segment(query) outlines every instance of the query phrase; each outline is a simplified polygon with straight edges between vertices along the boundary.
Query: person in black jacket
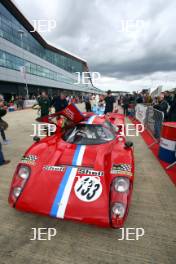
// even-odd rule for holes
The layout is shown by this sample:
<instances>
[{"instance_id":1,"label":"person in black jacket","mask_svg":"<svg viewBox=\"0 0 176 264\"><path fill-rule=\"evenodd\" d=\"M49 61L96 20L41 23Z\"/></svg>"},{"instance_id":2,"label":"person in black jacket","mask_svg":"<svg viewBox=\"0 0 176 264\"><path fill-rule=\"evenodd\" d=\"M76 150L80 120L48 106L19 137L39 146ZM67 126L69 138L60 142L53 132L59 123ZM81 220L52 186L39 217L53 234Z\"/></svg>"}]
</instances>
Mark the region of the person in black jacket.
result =
<instances>
[{"instance_id":1,"label":"person in black jacket","mask_svg":"<svg viewBox=\"0 0 176 264\"><path fill-rule=\"evenodd\" d=\"M43 117L49 115L51 103L49 99L48 95L44 90L41 94L40 98L38 99L38 103L41 109L41 117Z\"/></svg>"},{"instance_id":2,"label":"person in black jacket","mask_svg":"<svg viewBox=\"0 0 176 264\"><path fill-rule=\"evenodd\" d=\"M85 105L86 111L87 112L91 112L91 105L89 95L86 95L84 98Z\"/></svg>"},{"instance_id":3,"label":"person in black jacket","mask_svg":"<svg viewBox=\"0 0 176 264\"><path fill-rule=\"evenodd\" d=\"M104 114L110 113L113 112L114 108L115 100L114 96L112 96L112 93L109 89L107 92L107 95L104 100L105 102L105 109Z\"/></svg>"},{"instance_id":4,"label":"person in black jacket","mask_svg":"<svg viewBox=\"0 0 176 264\"><path fill-rule=\"evenodd\" d=\"M143 103L143 98L141 93L139 94L137 94L136 102L137 104L142 103Z\"/></svg>"},{"instance_id":5,"label":"person in black jacket","mask_svg":"<svg viewBox=\"0 0 176 264\"><path fill-rule=\"evenodd\" d=\"M166 121L167 117L168 117L167 113L168 107L169 106L167 102L164 97L164 93L161 93L159 97L159 103L153 106L154 110L155 109L159 111L154 111L154 115L153 116L154 120L155 138L158 139L160 138L160 134L163 120L164 121ZM162 118L161 111L164 115L164 118Z\"/></svg>"},{"instance_id":6,"label":"person in black jacket","mask_svg":"<svg viewBox=\"0 0 176 264\"><path fill-rule=\"evenodd\" d=\"M161 93L159 97L159 103L155 105L154 104L154 108L164 113L164 121L166 121L167 117L167 111L169 106L167 100L166 102L164 93Z\"/></svg>"},{"instance_id":7,"label":"person in black jacket","mask_svg":"<svg viewBox=\"0 0 176 264\"><path fill-rule=\"evenodd\" d=\"M168 120L171 122L176 122L176 92L174 96L174 97L171 103L169 112L168 116Z\"/></svg>"},{"instance_id":8,"label":"person in black jacket","mask_svg":"<svg viewBox=\"0 0 176 264\"><path fill-rule=\"evenodd\" d=\"M172 97L169 91L165 91L164 93L165 97L165 99L170 106L172 102Z\"/></svg>"},{"instance_id":9,"label":"person in black jacket","mask_svg":"<svg viewBox=\"0 0 176 264\"><path fill-rule=\"evenodd\" d=\"M130 103L130 99L128 94L126 94L123 99L123 105L124 115L127 116L128 116L128 108Z\"/></svg>"},{"instance_id":10,"label":"person in black jacket","mask_svg":"<svg viewBox=\"0 0 176 264\"><path fill-rule=\"evenodd\" d=\"M66 96L62 91L60 95L59 93L58 96L56 96L53 100L51 104L55 109L55 112L59 112L67 107L68 103L67 99L66 101Z\"/></svg>"}]
</instances>

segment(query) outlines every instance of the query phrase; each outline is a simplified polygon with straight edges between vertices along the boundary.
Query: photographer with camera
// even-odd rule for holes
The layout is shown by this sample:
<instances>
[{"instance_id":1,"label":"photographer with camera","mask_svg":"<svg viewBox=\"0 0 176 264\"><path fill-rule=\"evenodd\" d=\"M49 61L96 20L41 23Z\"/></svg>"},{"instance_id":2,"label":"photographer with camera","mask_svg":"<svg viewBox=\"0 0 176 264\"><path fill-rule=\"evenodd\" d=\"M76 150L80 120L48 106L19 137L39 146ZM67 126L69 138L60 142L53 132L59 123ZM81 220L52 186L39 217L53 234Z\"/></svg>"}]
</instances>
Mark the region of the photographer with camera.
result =
<instances>
[{"instance_id":1,"label":"photographer with camera","mask_svg":"<svg viewBox=\"0 0 176 264\"><path fill-rule=\"evenodd\" d=\"M4 103L4 99L2 95L0 95L0 130L1 136L3 140L3 144L9 144L9 140L6 139L5 131L8 127L8 123L1 118L6 115L7 111L7 108Z\"/></svg>"}]
</instances>

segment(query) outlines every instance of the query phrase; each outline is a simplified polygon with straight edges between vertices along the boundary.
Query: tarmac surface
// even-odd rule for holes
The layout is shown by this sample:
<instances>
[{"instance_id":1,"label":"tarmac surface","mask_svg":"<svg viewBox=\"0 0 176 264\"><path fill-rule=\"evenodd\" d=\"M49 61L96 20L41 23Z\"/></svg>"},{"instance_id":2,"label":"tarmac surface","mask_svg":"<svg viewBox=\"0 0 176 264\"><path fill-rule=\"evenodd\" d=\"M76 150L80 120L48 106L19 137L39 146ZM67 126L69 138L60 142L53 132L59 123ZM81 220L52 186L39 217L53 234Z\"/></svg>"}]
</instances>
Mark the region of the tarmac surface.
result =
<instances>
[{"instance_id":1,"label":"tarmac surface","mask_svg":"<svg viewBox=\"0 0 176 264\"><path fill-rule=\"evenodd\" d=\"M7 200L11 181L16 166L25 151L32 144L32 138L33 128L31 124L35 122L36 111L32 109L8 113L5 119L9 124L9 128L7 132L7 137L11 140L11 144L3 146L3 151L7 159L11 160L10 164L0 168L0 264L7 264L11 263L16 264L60 264L64 263L85 264L92 263L97 264L102 263L127 264L176 264L176 190L174 186L159 163L145 144L141 137L133 137L136 169L133 195L129 213L125 226L125 228L144 228L145 232L144 236L137 240L119 240L121 237L121 230L111 229L104 229L93 226L50 218L26 213L23 213L9 207ZM42 241L33 241L29 239L33 237L32 228L56 228L58 234L50 240ZM129 237L135 239L135 235Z\"/></svg>"}]
</instances>

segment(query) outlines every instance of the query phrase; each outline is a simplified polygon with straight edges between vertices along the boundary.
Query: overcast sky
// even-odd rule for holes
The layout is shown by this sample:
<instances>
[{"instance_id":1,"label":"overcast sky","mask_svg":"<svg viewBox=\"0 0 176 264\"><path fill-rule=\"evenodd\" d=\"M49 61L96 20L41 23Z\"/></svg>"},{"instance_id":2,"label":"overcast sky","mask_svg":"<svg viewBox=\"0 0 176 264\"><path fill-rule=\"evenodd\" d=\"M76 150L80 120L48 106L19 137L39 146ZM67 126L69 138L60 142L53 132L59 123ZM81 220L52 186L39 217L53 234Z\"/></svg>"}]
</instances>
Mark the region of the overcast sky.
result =
<instances>
[{"instance_id":1,"label":"overcast sky","mask_svg":"<svg viewBox=\"0 0 176 264\"><path fill-rule=\"evenodd\" d=\"M126 90L131 91L146 88L155 88L159 85L163 85L167 88L171 88L176 87L176 0L174 0L106 0L91 0L87 1L79 0L14 0L15 3L32 24L34 24L33 20L40 19L56 20L56 27L49 32L40 33L49 43L57 47L68 51L88 61L90 71L100 72L102 78L97 82L95 82L96 86L104 90Z\"/></svg>"}]
</instances>

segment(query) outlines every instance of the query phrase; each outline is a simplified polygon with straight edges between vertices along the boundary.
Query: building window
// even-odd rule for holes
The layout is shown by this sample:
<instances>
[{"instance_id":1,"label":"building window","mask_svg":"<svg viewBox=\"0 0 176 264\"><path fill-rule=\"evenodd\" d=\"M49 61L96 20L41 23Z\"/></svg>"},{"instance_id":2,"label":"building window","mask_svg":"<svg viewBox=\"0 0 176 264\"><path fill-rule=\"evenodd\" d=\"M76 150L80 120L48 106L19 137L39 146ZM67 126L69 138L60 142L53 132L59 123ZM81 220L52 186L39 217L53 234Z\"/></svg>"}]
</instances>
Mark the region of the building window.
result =
<instances>
[{"instance_id":1,"label":"building window","mask_svg":"<svg viewBox=\"0 0 176 264\"><path fill-rule=\"evenodd\" d=\"M75 79L68 76L63 75L63 74L52 71L49 69L45 67L35 64L31 62L18 57L12 54L5 52L7 51L0 50L0 67L3 67L18 71L23 71L21 70L25 68L25 72L29 74L34 75L48 79L57 81L65 83L70 84L74 87L74 85L76 90L79 86L79 88L86 91L87 90L87 86L85 85L78 85L74 84L76 80Z\"/></svg>"},{"instance_id":2,"label":"building window","mask_svg":"<svg viewBox=\"0 0 176 264\"><path fill-rule=\"evenodd\" d=\"M60 54L46 49L27 31L11 13L0 3L0 37L4 38L18 46L26 50L59 67L67 71L72 73L75 72L82 72L83 70L83 64L75 59ZM20 36L20 31L24 32L22 36Z\"/></svg>"}]
</instances>

